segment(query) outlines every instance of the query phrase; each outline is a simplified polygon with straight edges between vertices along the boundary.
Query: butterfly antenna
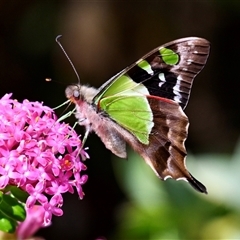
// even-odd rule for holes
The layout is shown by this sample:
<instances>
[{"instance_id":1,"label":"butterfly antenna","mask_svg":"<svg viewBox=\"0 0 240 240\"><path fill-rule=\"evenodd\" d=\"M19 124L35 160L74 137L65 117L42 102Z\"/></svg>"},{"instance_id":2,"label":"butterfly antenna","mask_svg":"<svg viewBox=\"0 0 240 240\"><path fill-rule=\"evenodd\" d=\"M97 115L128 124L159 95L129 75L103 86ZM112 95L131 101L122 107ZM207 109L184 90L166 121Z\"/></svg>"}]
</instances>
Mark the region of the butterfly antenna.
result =
<instances>
[{"instance_id":1,"label":"butterfly antenna","mask_svg":"<svg viewBox=\"0 0 240 240\"><path fill-rule=\"evenodd\" d=\"M60 40L59 40L62 36L63 35L58 35L55 40L59 46L62 50L67 59L72 67L75 73L78 80L79 85L80 83L80 78L73 63L69 57L65 50L60 42Z\"/></svg>"}]
</instances>

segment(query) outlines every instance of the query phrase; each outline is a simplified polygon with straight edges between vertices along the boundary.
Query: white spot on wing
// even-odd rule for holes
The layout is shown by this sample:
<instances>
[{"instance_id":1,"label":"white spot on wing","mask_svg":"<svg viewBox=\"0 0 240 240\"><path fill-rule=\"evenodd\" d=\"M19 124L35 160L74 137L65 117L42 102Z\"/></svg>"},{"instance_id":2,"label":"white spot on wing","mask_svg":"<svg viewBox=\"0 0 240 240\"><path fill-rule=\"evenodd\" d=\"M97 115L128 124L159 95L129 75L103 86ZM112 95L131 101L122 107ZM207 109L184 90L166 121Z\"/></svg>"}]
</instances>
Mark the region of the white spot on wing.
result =
<instances>
[{"instance_id":1,"label":"white spot on wing","mask_svg":"<svg viewBox=\"0 0 240 240\"><path fill-rule=\"evenodd\" d=\"M163 87L161 86L165 83L163 82L159 82L159 87Z\"/></svg>"},{"instance_id":2,"label":"white spot on wing","mask_svg":"<svg viewBox=\"0 0 240 240\"><path fill-rule=\"evenodd\" d=\"M164 73L159 73L158 77L161 82L159 82L159 87L163 87L162 86L166 81Z\"/></svg>"},{"instance_id":3,"label":"white spot on wing","mask_svg":"<svg viewBox=\"0 0 240 240\"><path fill-rule=\"evenodd\" d=\"M180 86L179 85L175 85L173 88L173 93L176 95L180 95L180 92L179 94L180 90Z\"/></svg>"},{"instance_id":4,"label":"white spot on wing","mask_svg":"<svg viewBox=\"0 0 240 240\"><path fill-rule=\"evenodd\" d=\"M188 66L189 65L194 61L192 59L188 59L187 62Z\"/></svg>"},{"instance_id":5,"label":"white spot on wing","mask_svg":"<svg viewBox=\"0 0 240 240\"><path fill-rule=\"evenodd\" d=\"M168 175L163 178L164 181L170 178L172 178L172 176Z\"/></svg>"},{"instance_id":6,"label":"white spot on wing","mask_svg":"<svg viewBox=\"0 0 240 240\"><path fill-rule=\"evenodd\" d=\"M188 182L188 181L185 177L181 177L176 179L177 181L182 180Z\"/></svg>"},{"instance_id":7,"label":"white spot on wing","mask_svg":"<svg viewBox=\"0 0 240 240\"><path fill-rule=\"evenodd\" d=\"M173 89L173 92L175 96L174 95L174 100L178 102L181 102L181 98L182 98L181 94L179 92L180 90L178 85L175 85Z\"/></svg>"},{"instance_id":8,"label":"white spot on wing","mask_svg":"<svg viewBox=\"0 0 240 240\"><path fill-rule=\"evenodd\" d=\"M183 79L181 75L178 75L177 78L177 80L182 81Z\"/></svg>"},{"instance_id":9,"label":"white spot on wing","mask_svg":"<svg viewBox=\"0 0 240 240\"><path fill-rule=\"evenodd\" d=\"M160 80L166 82L166 81L164 73L159 73L159 75L158 76Z\"/></svg>"}]
</instances>

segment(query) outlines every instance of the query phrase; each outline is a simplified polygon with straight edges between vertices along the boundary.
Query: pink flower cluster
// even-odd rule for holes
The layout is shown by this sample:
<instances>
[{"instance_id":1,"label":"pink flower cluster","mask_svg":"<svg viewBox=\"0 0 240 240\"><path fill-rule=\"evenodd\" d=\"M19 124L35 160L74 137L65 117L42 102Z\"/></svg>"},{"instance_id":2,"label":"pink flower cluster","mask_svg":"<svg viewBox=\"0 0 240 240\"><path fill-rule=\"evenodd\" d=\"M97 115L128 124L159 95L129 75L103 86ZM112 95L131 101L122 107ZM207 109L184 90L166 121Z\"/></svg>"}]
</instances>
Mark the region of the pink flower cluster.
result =
<instances>
[{"instance_id":1,"label":"pink flower cluster","mask_svg":"<svg viewBox=\"0 0 240 240\"><path fill-rule=\"evenodd\" d=\"M38 102L31 102L24 100L22 104L15 100L11 99L11 94L6 94L0 101L0 190L5 188L8 184L17 186L29 194L26 204L26 208L29 209L39 203L44 210L43 219L43 225L47 225L51 223L52 214L60 217L63 213L61 207L63 203L63 199L62 194L66 192L73 193L75 187L81 200L84 195L82 190L82 186L87 180L87 175L80 174L81 170L86 170L86 166L80 160L80 156L83 161L88 157L87 153L81 149L81 142L75 131L67 124L58 122L53 110L45 106Z\"/></svg>"}]
</instances>

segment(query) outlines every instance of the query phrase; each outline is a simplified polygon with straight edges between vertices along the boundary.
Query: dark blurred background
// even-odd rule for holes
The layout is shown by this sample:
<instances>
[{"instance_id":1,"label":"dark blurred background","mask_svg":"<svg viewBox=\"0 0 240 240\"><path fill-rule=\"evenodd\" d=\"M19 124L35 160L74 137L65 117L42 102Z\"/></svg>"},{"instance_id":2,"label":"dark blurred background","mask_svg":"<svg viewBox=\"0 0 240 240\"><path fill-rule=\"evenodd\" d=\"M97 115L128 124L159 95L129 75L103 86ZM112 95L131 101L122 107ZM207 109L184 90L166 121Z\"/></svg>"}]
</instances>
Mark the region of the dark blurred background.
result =
<instances>
[{"instance_id":1,"label":"dark blurred background","mask_svg":"<svg viewBox=\"0 0 240 240\"><path fill-rule=\"evenodd\" d=\"M193 36L198 36L208 39L211 43L211 52L206 66L194 83L189 103L186 112L191 122L188 139L186 143L187 148L193 155L204 154L225 154L232 155L239 136L240 122L239 106L240 102L240 79L239 75L240 41L240 1L183 0L117 1L11 1L1 0L0 6L0 92L2 97L5 93L13 93L13 97L19 100L28 99L32 101L43 101L47 106L54 107L66 101L64 91L67 85L78 82L74 72L54 39L57 35L62 34L61 42L74 64L81 78L81 82L98 87L109 78L136 60L155 47L178 38ZM49 239L95 239L102 236L108 239L122 238L118 234L120 221L118 215L119 207L130 200L120 185L112 165L114 161L125 161L127 166L130 160L126 161L112 158L111 154L93 133L87 141L90 157L87 161L89 180L84 187L86 196L81 202L76 195L66 195L64 205L64 216L54 218L51 227L42 230L37 234ZM194 169L195 161L192 162L191 171L198 173ZM45 78L52 78L53 82L45 82ZM159 180L159 186L168 186ZM74 118L66 120L74 124ZM78 128L80 134L84 129ZM129 239L127 235L121 239ZM61 115L61 110L56 113ZM207 185L204 179L200 179Z\"/></svg>"}]
</instances>

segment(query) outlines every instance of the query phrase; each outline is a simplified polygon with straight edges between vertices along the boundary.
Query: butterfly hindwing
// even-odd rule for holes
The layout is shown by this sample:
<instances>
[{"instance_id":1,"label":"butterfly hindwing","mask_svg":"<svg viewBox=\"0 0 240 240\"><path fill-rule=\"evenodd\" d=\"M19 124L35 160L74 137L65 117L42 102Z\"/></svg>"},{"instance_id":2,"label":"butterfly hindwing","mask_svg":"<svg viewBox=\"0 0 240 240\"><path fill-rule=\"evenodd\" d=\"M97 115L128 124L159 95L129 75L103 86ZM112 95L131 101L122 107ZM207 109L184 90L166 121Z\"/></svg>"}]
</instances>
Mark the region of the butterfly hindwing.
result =
<instances>
[{"instance_id":1,"label":"butterfly hindwing","mask_svg":"<svg viewBox=\"0 0 240 240\"><path fill-rule=\"evenodd\" d=\"M187 137L189 124L187 116L183 112L181 107L176 103L172 101L166 101L152 97L148 98L151 107L153 111L154 120L154 126L149 136L149 140L150 144L144 145L137 143L134 147L137 152L141 155L154 171L161 179L165 180L168 178L172 178L178 180L183 180L187 181L196 189L201 192L207 192L205 186L198 181L190 174L186 168L185 161L187 153L184 144Z\"/></svg>"},{"instance_id":2,"label":"butterfly hindwing","mask_svg":"<svg viewBox=\"0 0 240 240\"><path fill-rule=\"evenodd\" d=\"M171 178L178 180L186 180L196 189L201 192L206 192L206 188L189 173L185 165L185 161L187 153L184 144L187 137L189 121L179 104L173 101L154 96L148 96L147 100L151 108L153 114L151 122L146 116L151 112L141 108L142 104L141 101L145 98L142 96L126 96L126 97L115 100L115 96L110 99L108 108L105 108L108 112L112 120L117 121L118 125L112 126L106 123L106 129L117 127L117 131L110 130L115 133L111 142L111 151L113 147L118 149L119 141L113 141L116 137L125 140L135 151L141 155L146 162L153 170L157 176L164 180ZM148 136L144 127L149 126L149 123L154 123ZM148 139L148 143L144 143L141 137L143 137ZM100 136L107 144L108 142L105 136ZM139 101L140 105L137 103L134 101ZM117 107L115 107L115 103L117 103ZM134 123L130 124L134 119ZM116 146L113 145L114 142ZM125 149L123 151L125 154Z\"/></svg>"}]
</instances>

